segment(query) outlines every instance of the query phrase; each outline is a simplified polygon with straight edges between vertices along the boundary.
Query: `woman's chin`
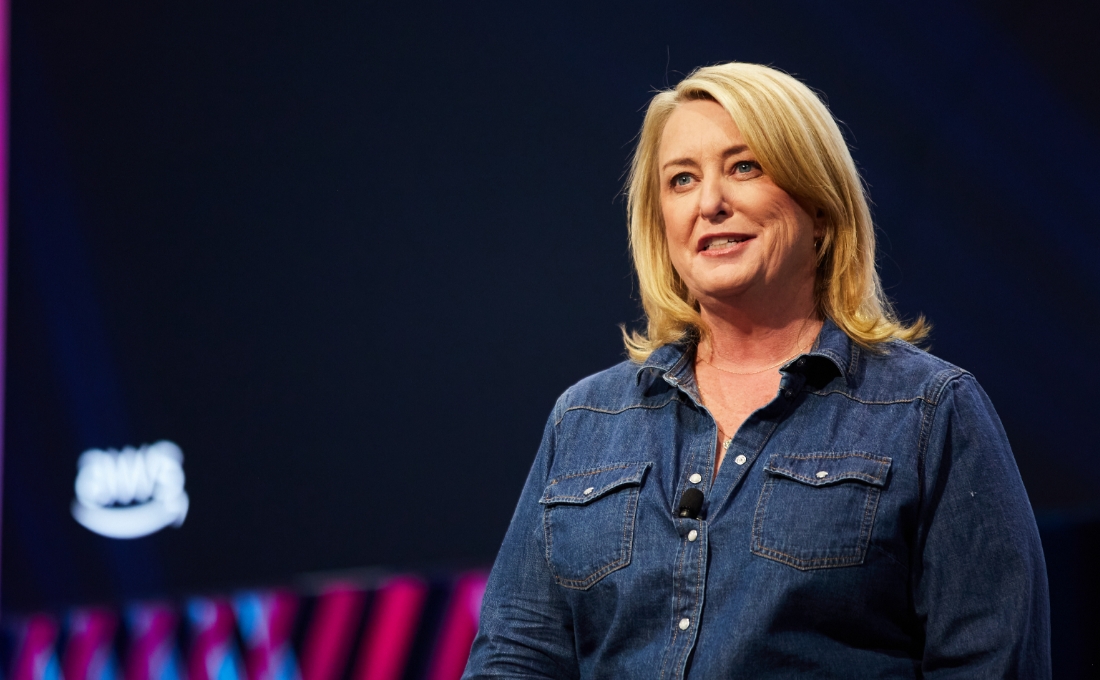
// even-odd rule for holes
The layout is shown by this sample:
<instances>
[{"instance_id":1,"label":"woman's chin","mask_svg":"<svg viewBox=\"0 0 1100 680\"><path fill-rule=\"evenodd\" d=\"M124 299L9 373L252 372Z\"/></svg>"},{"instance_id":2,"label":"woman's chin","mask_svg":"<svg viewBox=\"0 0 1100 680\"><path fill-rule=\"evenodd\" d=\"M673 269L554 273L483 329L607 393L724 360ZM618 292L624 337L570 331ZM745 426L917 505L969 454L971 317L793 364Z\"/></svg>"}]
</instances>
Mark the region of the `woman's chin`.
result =
<instances>
[{"instance_id":1,"label":"woman's chin","mask_svg":"<svg viewBox=\"0 0 1100 680\"><path fill-rule=\"evenodd\" d=\"M760 283L750 277L742 275L728 276L715 277L694 288L695 297L702 303L712 301L718 304L728 304L744 298L748 294Z\"/></svg>"}]
</instances>

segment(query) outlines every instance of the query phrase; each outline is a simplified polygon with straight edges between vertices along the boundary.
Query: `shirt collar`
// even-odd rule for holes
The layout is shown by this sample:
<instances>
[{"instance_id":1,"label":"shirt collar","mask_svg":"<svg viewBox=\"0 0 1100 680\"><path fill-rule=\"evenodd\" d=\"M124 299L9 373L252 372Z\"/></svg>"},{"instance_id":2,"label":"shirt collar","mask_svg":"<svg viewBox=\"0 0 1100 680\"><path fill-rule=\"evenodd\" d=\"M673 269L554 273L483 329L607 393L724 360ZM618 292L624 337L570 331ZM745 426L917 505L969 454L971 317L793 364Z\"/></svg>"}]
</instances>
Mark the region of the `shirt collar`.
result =
<instances>
[{"instance_id":1,"label":"shirt collar","mask_svg":"<svg viewBox=\"0 0 1100 680\"><path fill-rule=\"evenodd\" d=\"M811 357L822 357L834 365L839 375L845 378L846 383L850 388L854 383L854 376L858 362L860 347L845 333L839 328L831 318L826 317L821 330L811 350L806 356Z\"/></svg>"},{"instance_id":2,"label":"shirt collar","mask_svg":"<svg viewBox=\"0 0 1100 680\"><path fill-rule=\"evenodd\" d=\"M690 344L682 343L664 345L652 352L647 359L638 368L636 374L636 382L640 382L643 372L648 370L665 375L672 373L671 377L675 378L682 374L688 362Z\"/></svg>"},{"instance_id":3,"label":"shirt collar","mask_svg":"<svg viewBox=\"0 0 1100 680\"><path fill-rule=\"evenodd\" d=\"M828 361L845 380L848 386L852 386L859 353L859 345L853 342L830 318L826 317L815 343L807 354L795 358L779 370L790 371L800 358L804 357L811 361ZM693 367L690 359L692 346L688 344L668 344L657 349L637 368L636 381L640 381L643 371L650 370L666 375L666 379L675 384L684 380L693 380Z\"/></svg>"}]
</instances>

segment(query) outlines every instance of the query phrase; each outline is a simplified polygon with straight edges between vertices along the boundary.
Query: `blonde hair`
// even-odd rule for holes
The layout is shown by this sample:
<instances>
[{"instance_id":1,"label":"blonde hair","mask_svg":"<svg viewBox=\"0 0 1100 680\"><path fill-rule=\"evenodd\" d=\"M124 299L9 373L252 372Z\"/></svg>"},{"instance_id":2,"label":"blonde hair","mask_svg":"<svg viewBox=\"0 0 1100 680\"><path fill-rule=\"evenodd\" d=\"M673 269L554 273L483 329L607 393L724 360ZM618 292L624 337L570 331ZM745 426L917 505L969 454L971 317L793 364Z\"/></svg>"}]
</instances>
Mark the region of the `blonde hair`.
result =
<instances>
[{"instance_id":1,"label":"blonde hair","mask_svg":"<svg viewBox=\"0 0 1100 680\"><path fill-rule=\"evenodd\" d=\"M658 170L659 143L666 123L677 106L686 101L713 100L730 114L766 174L792 197L822 213L824 232L818 251L814 294L817 313L832 319L851 339L868 349L893 337L916 343L926 336L931 328L922 316L909 325L899 320L884 293L876 268L874 228L863 184L838 125L824 103L804 84L781 71L755 64L734 62L697 69L671 90L659 91L649 104L632 162L626 189L630 244L648 327L646 334L622 332L631 359L644 362L651 352L666 344L691 341L707 334L697 304L670 260L661 209Z\"/></svg>"}]
</instances>

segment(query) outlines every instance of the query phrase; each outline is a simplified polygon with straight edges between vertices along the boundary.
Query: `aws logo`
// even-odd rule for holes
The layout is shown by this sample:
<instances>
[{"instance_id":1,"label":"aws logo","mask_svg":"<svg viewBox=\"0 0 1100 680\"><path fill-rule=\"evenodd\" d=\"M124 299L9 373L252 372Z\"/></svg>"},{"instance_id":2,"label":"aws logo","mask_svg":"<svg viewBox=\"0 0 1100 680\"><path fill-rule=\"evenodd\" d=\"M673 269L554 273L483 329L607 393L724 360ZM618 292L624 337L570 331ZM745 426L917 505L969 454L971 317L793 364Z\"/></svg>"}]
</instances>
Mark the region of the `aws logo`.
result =
<instances>
[{"instance_id":1,"label":"aws logo","mask_svg":"<svg viewBox=\"0 0 1100 680\"><path fill-rule=\"evenodd\" d=\"M170 525L181 526L188 511L189 500L184 488L185 477L182 468L183 455L179 447L169 440L139 447L125 447L121 451L92 449L80 455L75 486L76 499L72 505L72 514L79 523L95 533L112 538L128 539L146 536Z\"/></svg>"}]
</instances>

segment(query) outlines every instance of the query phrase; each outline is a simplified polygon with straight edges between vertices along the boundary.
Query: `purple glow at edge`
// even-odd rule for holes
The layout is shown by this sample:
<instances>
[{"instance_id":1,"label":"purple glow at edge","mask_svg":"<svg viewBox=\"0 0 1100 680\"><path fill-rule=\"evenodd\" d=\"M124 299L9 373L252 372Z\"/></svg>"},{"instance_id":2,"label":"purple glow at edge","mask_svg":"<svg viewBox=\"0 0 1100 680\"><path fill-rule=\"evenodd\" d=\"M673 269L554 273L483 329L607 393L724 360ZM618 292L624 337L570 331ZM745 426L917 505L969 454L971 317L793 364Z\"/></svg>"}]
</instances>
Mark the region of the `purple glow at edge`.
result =
<instances>
[{"instance_id":1,"label":"purple glow at edge","mask_svg":"<svg viewBox=\"0 0 1100 680\"><path fill-rule=\"evenodd\" d=\"M6 336L7 233L8 203L8 145L9 81L9 0L0 0L0 499L2 499L3 428L4 398L4 369L6 362L5 342Z\"/></svg>"}]
</instances>

